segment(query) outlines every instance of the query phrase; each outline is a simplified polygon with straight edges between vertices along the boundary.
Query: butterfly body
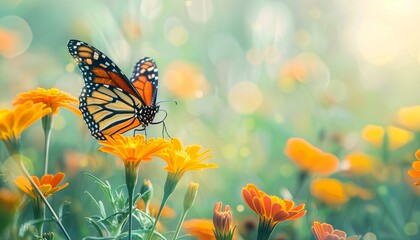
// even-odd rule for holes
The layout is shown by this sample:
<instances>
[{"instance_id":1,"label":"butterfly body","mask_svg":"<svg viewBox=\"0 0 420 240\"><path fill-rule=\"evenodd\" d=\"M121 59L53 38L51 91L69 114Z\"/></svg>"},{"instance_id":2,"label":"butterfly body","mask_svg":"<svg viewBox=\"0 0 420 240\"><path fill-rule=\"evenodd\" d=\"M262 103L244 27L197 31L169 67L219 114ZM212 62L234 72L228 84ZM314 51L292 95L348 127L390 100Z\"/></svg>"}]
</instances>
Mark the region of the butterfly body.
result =
<instances>
[{"instance_id":1,"label":"butterfly body","mask_svg":"<svg viewBox=\"0 0 420 240\"><path fill-rule=\"evenodd\" d=\"M117 133L123 133L139 126L144 128L153 123L154 118L159 109L156 103L158 83L158 71L154 60L148 57L139 60L134 67L131 79L128 79L115 63L104 54L92 46L84 42L77 40L70 40L68 44L68 50L78 64L83 76L84 84L79 99L79 108L88 127L91 133L95 138L103 140L108 135L110 136Z\"/></svg>"}]
</instances>

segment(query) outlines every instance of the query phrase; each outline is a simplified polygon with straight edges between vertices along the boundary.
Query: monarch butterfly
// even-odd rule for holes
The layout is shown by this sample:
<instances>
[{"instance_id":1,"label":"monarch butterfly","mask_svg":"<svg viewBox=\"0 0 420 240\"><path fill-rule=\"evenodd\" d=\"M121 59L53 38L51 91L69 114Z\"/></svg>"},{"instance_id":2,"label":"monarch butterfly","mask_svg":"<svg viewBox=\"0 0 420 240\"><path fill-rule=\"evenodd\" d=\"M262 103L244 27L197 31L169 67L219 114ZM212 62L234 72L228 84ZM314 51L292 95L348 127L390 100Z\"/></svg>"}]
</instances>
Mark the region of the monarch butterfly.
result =
<instances>
[{"instance_id":1,"label":"monarch butterfly","mask_svg":"<svg viewBox=\"0 0 420 240\"><path fill-rule=\"evenodd\" d=\"M131 78L129 80L113 61L100 51L89 44L78 40L70 40L67 46L70 53L77 63L83 75L84 81L84 86L79 97L79 108L86 123L91 133L96 139L105 140L106 135L112 136L117 133L123 133L139 126L145 128L150 124L157 124L152 122L159 109L156 103L158 84L158 70L153 58L146 57L138 61L135 65Z\"/></svg>"}]
</instances>

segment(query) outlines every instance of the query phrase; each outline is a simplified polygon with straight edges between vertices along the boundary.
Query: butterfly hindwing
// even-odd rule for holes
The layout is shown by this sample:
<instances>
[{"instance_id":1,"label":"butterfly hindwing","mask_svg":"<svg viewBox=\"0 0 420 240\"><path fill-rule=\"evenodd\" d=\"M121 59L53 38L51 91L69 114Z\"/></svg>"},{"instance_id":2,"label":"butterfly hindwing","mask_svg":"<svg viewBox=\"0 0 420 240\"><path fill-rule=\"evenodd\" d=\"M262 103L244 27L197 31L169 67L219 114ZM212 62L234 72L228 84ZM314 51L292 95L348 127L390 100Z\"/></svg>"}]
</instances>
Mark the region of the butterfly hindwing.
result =
<instances>
[{"instance_id":1,"label":"butterfly hindwing","mask_svg":"<svg viewBox=\"0 0 420 240\"><path fill-rule=\"evenodd\" d=\"M112 135L116 133L122 133L127 131L140 125L141 123L137 117L138 113L136 109L133 106L141 105L141 102L136 98L129 94L124 93L122 90L113 86L94 86L90 92L84 91L87 87L86 85L82 90L79 100L80 100L80 109L88 127L95 138L103 140L105 139L104 135Z\"/></svg>"},{"instance_id":2,"label":"butterfly hindwing","mask_svg":"<svg viewBox=\"0 0 420 240\"><path fill-rule=\"evenodd\" d=\"M130 79L130 81L140 95L143 101L146 106L151 106L156 104L157 93L158 83L158 70L155 61L149 57L145 57L137 62L133 70L132 76Z\"/></svg>"}]
</instances>

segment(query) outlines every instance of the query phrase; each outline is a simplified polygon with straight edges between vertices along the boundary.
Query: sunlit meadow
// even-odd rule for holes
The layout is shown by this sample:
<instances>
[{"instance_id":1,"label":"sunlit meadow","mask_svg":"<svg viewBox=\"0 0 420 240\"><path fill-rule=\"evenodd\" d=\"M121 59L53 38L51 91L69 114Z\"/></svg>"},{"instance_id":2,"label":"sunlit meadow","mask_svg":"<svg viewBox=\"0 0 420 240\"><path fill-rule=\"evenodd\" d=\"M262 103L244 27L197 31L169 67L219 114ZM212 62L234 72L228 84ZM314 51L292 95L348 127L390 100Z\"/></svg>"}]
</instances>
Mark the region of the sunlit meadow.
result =
<instances>
[{"instance_id":1,"label":"sunlit meadow","mask_svg":"<svg viewBox=\"0 0 420 240\"><path fill-rule=\"evenodd\" d=\"M386 0L320 1L291 0L277 1L203 0L51 1L1 0L0 8L0 239L224 239L250 240L257 239L300 240L315 239L420 240L420 96L420 2L415 0ZM165 120L167 135L162 124L147 126L147 138L142 131L115 134L99 141L92 136L79 110L78 97L84 85L83 76L67 48L69 39L78 39L89 43L110 57L129 78L135 63L145 56L155 59L159 72L158 99L161 111L156 114L155 121Z\"/></svg>"}]
</instances>

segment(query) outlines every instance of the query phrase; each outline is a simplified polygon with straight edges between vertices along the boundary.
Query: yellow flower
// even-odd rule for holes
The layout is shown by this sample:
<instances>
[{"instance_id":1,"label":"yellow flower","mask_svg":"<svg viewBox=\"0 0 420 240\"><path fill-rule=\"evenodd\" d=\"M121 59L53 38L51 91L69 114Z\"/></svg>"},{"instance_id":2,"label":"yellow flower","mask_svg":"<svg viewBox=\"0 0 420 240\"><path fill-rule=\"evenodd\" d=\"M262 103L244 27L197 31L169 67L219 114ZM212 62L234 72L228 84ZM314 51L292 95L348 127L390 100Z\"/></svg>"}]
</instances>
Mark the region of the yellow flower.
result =
<instances>
[{"instance_id":1,"label":"yellow flower","mask_svg":"<svg viewBox=\"0 0 420 240\"><path fill-rule=\"evenodd\" d=\"M354 235L349 237L348 238L346 233L340 230L336 229L333 228L333 226L327 223L321 223L317 221L316 220L311 228L311 229L313 233L316 238L316 240L359 240L361 236Z\"/></svg>"},{"instance_id":2,"label":"yellow flower","mask_svg":"<svg viewBox=\"0 0 420 240\"><path fill-rule=\"evenodd\" d=\"M32 176L33 181L34 181L40 190L46 198L68 186L68 183L65 183L59 186L58 186L65 176L65 174L59 171L56 175L48 174L42 176L41 180L36 176ZM30 182L27 178L23 176L18 176L20 177L15 178L14 183L24 192L32 199L38 199L38 194Z\"/></svg>"},{"instance_id":3,"label":"yellow flower","mask_svg":"<svg viewBox=\"0 0 420 240\"><path fill-rule=\"evenodd\" d=\"M404 127L409 129L413 131L419 131L420 129L420 105L416 105L418 106L405 107L400 109L397 116L397 121Z\"/></svg>"},{"instance_id":4,"label":"yellow flower","mask_svg":"<svg viewBox=\"0 0 420 240\"><path fill-rule=\"evenodd\" d=\"M311 187L311 194L318 199L323 202L330 205L339 205L348 202L349 198L348 194L345 192L345 188L343 183L342 182L335 179L328 178L326 179L317 179L312 182Z\"/></svg>"},{"instance_id":5,"label":"yellow flower","mask_svg":"<svg viewBox=\"0 0 420 240\"><path fill-rule=\"evenodd\" d=\"M277 196L271 196L260 190L256 186L252 184L247 184L242 190L242 195L244 200L250 209L257 213L259 217L258 239L268 239L276 225L284 221L289 220L293 220L298 219L302 217L306 214L306 210L304 210L305 205L301 204L295 207L294 206L294 202L290 200L286 200L282 199Z\"/></svg>"},{"instance_id":6,"label":"yellow flower","mask_svg":"<svg viewBox=\"0 0 420 240\"><path fill-rule=\"evenodd\" d=\"M153 156L159 156L162 151L167 145L166 141L162 138L154 139L155 138L147 139L142 135L137 135L133 137L129 136L124 136L120 134L115 134L111 136L106 136L106 140L99 141L99 144L102 145L99 149L100 151L112 154L122 159L125 164L133 163L137 165L142 161L151 161Z\"/></svg>"},{"instance_id":7,"label":"yellow flower","mask_svg":"<svg viewBox=\"0 0 420 240\"><path fill-rule=\"evenodd\" d=\"M200 240L217 240L214 236L213 229L213 224L212 220L208 219L192 219L184 222L183 227L186 232L192 236L195 237Z\"/></svg>"},{"instance_id":8,"label":"yellow flower","mask_svg":"<svg viewBox=\"0 0 420 240\"><path fill-rule=\"evenodd\" d=\"M348 173L356 175L365 175L370 174L375 171L378 164L374 158L364 153L359 152L355 152L347 155L344 160L344 170Z\"/></svg>"},{"instance_id":9,"label":"yellow flower","mask_svg":"<svg viewBox=\"0 0 420 240\"><path fill-rule=\"evenodd\" d=\"M27 102L20 104L12 110L0 110L0 138L5 144L11 155L16 154L20 151L20 146L19 142L21 133L32 124L47 114L51 112L51 108L45 108L45 104L41 103L35 103L28 101Z\"/></svg>"},{"instance_id":10,"label":"yellow flower","mask_svg":"<svg viewBox=\"0 0 420 240\"><path fill-rule=\"evenodd\" d=\"M133 190L136 184L137 180L137 175L138 167L141 161L148 161L152 160L152 157L160 155L163 149L167 146L167 142L163 138L155 139L152 138L147 140L144 135L137 135L133 137L129 136L129 137L119 134L115 134L111 136L105 136L106 140L98 141L103 146L99 148L100 151L115 155L122 159L124 163L125 167L126 179L126 183L130 197L133 193Z\"/></svg>"},{"instance_id":11,"label":"yellow flower","mask_svg":"<svg viewBox=\"0 0 420 240\"><path fill-rule=\"evenodd\" d=\"M305 172L316 173L320 174L327 175L331 174L337 170L339 161L333 154L323 152L321 149L315 147L305 140L300 138L290 138L286 144L285 150L285 154L297 164L301 170Z\"/></svg>"},{"instance_id":12,"label":"yellow flower","mask_svg":"<svg viewBox=\"0 0 420 240\"><path fill-rule=\"evenodd\" d=\"M211 151L209 150L199 153L201 147L197 145L190 145L183 149L182 145L179 139L173 138L170 142L170 146L166 149L160 157L166 161L167 165L164 169L170 173L172 173L181 176L186 172L190 170L201 170L207 168L216 168L219 166L216 164L206 164L202 162L212 157L207 154Z\"/></svg>"},{"instance_id":13,"label":"yellow flower","mask_svg":"<svg viewBox=\"0 0 420 240\"><path fill-rule=\"evenodd\" d=\"M51 108L53 114L57 114L59 112L59 108L62 107L66 108L74 113L79 116L81 116L80 110L76 107L79 103L77 99L69 94L65 92L59 90L55 88L46 89L42 88L37 88L36 90L32 90L27 92L21 93L15 98L13 102L13 106L21 104L27 101L31 101L35 103L44 103L46 108L47 107Z\"/></svg>"},{"instance_id":14,"label":"yellow flower","mask_svg":"<svg viewBox=\"0 0 420 240\"><path fill-rule=\"evenodd\" d=\"M419 179L414 184L414 186L419 186L420 184L420 153L420 149L416 151L415 155L417 160L412 163L412 167L413 169L408 170L408 173L411 178L415 178Z\"/></svg>"},{"instance_id":15,"label":"yellow flower","mask_svg":"<svg viewBox=\"0 0 420 240\"><path fill-rule=\"evenodd\" d=\"M367 141L377 147L382 147L384 140L385 132L387 133L388 145L391 150L394 150L402 146L411 141L413 137L412 133L406 130L393 126L389 126L385 128L380 126L374 125L368 125L362 129L362 137Z\"/></svg>"}]
</instances>

